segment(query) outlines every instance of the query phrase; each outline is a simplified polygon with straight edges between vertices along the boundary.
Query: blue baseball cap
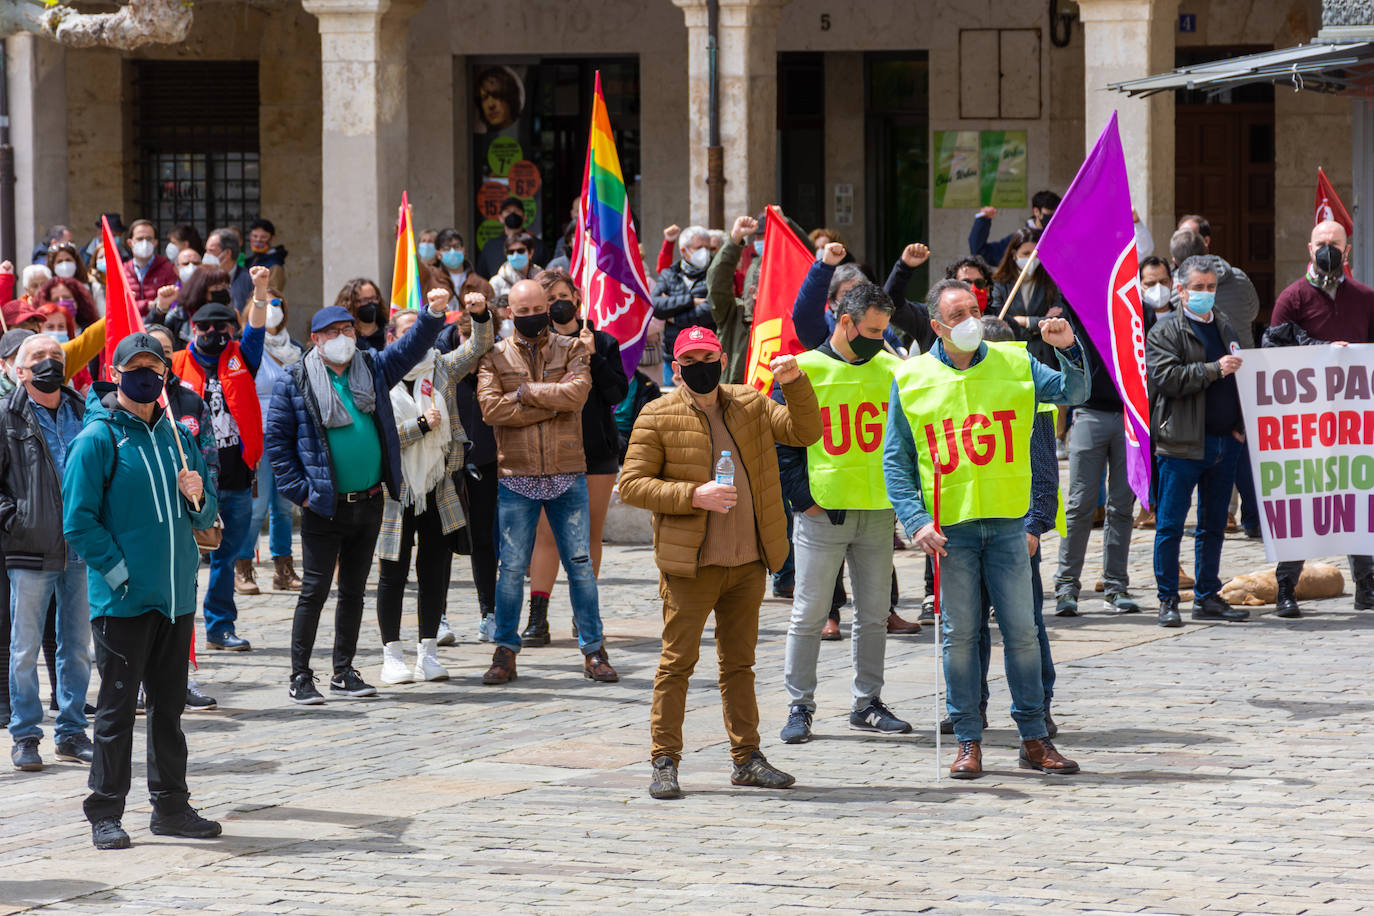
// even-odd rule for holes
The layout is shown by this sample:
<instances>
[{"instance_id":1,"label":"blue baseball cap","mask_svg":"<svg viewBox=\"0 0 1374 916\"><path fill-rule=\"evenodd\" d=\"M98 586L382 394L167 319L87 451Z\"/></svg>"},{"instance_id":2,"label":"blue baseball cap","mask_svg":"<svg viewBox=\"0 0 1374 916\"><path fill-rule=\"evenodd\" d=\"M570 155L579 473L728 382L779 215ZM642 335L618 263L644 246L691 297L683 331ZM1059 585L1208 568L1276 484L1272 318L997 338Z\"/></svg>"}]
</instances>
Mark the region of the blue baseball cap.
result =
<instances>
[{"instance_id":1,"label":"blue baseball cap","mask_svg":"<svg viewBox=\"0 0 1374 916\"><path fill-rule=\"evenodd\" d=\"M318 333L333 324L344 322L354 323L355 318L348 310L340 306L331 305L321 309L312 317L310 329L312 333Z\"/></svg>"}]
</instances>

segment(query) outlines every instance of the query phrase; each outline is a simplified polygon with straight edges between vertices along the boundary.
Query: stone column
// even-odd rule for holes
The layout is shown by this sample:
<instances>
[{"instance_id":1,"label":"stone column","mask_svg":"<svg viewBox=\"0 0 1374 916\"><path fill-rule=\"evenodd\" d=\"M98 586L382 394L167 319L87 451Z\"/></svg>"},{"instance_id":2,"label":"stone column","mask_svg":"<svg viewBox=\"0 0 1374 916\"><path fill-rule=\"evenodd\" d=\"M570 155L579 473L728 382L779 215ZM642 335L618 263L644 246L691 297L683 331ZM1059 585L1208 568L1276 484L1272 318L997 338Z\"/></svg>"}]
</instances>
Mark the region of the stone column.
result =
<instances>
[{"instance_id":1,"label":"stone column","mask_svg":"<svg viewBox=\"0 0 1374 916\"><path fill-rule=\"evenodd\" d=\"M384 298L390 287L397 210L408 166L407 69L407 23L420 4L414 0L304 0L304 9L318 18L321 38L322 176L323 303L331 304L338 289L351 277L364 276L378 281Z\"/></svg>"},{"instance_id":2,"label":"stone column","mask_svg":"<svg viewBox=\"0 0 1374 916\"><path fill-rule=\"evenodd\" d=\"M781 9L788 0L719 0L718 61L721 142L724 154L725 192L725 226L715 228L727 229L737 215L757 213L765 204L775 202L777 175L776 135L777 53L776 33ZM673 0L684 12L688 33L688 52L690 179L690 217L694 223L706 224L709 210L709 192L706 184L709 131L709 80L707 0Z\"/></svg>"},{"instance_id":3,"label":"stone column","mask_svg":"<svg viewBox=\"0 0 1374 916\"><path fill-rule=\"evenodd\" d=\"M6 74L10 95L10 128L15 167L15 259L16 271L29 264L39 233L53 224L69 223L66 64L65 47L30 33L20 33L4 39ZM81 244L89 237L89 225L72 229Z\"/></svg>"},{"instance_id":4,"label":"stone column","mask_svg":"<svg viewBox=\"0 0 1374 916\"><path fill-rule=\"evenodd\" d=\"M1085 154L1092 146L1115 108L1118 120L1134 206L1155 237L1155 254L1167 258L1168 243L1175 224L1175 120L1173 92L1162 92L1146 98L1133 98L1104 88L1109 84L1166 72L1174 68L1174 40L1179 0L1079 0L1079 13L1084 31L1085 111Z\"/></svg>"}]
</instances>

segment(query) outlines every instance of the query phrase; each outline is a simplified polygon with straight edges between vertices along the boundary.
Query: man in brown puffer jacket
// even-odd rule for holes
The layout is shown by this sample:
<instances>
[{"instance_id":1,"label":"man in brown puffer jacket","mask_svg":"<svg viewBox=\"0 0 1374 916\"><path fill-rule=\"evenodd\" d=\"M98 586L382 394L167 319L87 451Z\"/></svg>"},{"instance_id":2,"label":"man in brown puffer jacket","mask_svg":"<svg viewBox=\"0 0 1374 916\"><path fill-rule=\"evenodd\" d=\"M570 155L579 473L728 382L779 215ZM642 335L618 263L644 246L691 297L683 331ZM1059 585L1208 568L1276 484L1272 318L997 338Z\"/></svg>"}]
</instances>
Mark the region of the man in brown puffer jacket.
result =
<instances>
[{"instance_id":1,"label":"man in brown puffer jacket","mask_svg":"<svg viewBox=\"0 0 1374 916\"><path fill-rule=\"evenodd\" d=\"M766 569L777 570L789 552L775 444L805 447L820 439L821 425L815 392L792 356L778 356L770 366L787 402L785 407L747 385L719 385L727 361L715 333L701 326L684 330L675 341L673 370L684 383L676 392L645 405L633 429L618 487L624 503L651 510L664 619L661 656L654 684L651 718L653 777L649 793L656 798L680 798L677 770L683 747L682 729L688 682L697 661L706 617L715 610L720 689L734 767L731 780L733 784L777 788L791 787L795 779L771 766L760 751L753 668ZM715 480L714 468L723 451L730 451L735 468L733 483Z\"/></svg>"}]
</instances>

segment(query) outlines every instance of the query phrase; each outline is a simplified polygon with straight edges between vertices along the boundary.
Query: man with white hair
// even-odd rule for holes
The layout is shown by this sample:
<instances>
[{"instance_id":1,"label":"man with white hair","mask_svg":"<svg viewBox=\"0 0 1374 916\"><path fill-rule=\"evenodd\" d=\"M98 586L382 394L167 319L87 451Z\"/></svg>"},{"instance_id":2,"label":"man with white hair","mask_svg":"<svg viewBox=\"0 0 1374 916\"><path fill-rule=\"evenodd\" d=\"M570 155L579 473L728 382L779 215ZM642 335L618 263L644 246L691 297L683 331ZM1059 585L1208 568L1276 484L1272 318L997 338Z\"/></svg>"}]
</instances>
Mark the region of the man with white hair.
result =
<instances>
[{"instance_id":1,"label":"man with white hair","mask_svg":"<svg viewBox=\"0 0 1374 916\"><path fill-rule=\"evenodd\" d=\"M62 480L69 446L81 431L84 412L81 396L65 385L65 358L60 342L45 334L25 338L13 360L19 385L0 405L0 528L4 533L5 566L11 587L11 627L8 677L11 688L9 729L14 742L12 761L18 771L41 771L43 764L38 749L43 734L37 663L48 606L56 593L57 677L56 757L89 765L94 749L87 735L86 700L90 677L90 627L85 564L69 547L63 535Z\"/></svg>"},{"instance_id":2,"label":"man with white hair","mask_svg":"<svg viewBox=\"0 0 1374 916\"><path fill-rule=\"evenodd\" d=\"M700 325L714 329L706 279L707 269L712 259L710 232L705 227L694 225L683 229L678 237L681 259L660 273L653 292L654 317L665 321L664 340L664 352L671 352L678 334L687 328Z\"/></svg>"},{"instance_id":3,"label":"man with white hair","mask_svg":"<svg viewBox=\"0 0 1374 916\"><path fill-rule=\"evenodd\" d=\"M1310 260L1306 274L1281 292L1274 307L1270 329L1264 335L1263 346L1322 345L1345 346L1349 343L1374 343L1374 289L1346 276L1344 269L1350 246L1344 227L1337 221L1323 221L1313 228L1308 247ZM1302 616L1294 595L1303 566L1303 561L1280 562L1277 567L1277 617L1294 618ZM1353 605L1357 609L1374 609L1374 558L1369 555L1352 555L1348 558L1356 588Z\"/></svg>"}]
</instances>

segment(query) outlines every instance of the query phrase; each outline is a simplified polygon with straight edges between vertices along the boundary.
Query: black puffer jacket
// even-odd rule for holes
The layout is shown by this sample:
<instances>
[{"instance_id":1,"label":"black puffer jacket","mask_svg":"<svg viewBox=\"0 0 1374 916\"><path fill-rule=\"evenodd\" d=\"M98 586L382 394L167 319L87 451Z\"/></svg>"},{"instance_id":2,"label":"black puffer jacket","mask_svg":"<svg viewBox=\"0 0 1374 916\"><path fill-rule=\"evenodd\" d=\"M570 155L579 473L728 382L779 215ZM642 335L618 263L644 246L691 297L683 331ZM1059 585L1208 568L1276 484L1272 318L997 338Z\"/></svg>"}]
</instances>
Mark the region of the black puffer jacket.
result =
<instances>
[{"instance_id":1,"label":"black puffer jacket","mask_svg":"<svg viewBox=\"0 0 1374 916\"><path fill-rule=\"evenodd\" d=\"M677 335L686 328L698 325L716 329L710 306L705 267L696 273L687 273L680 261L672 265L659 274L652 296L654 316L666 322L664 333L665 353L671 354ZM701 305L696 304L697 299L704 300Z\"/></svg>"},{"instance_id":2,"label":"black puffer jacket","mask_svg":"<svg viewBox=\"0 0 1374 916\"><path fill-rule=\"evenodd\" d=\"M54 571L66 568L67 548L63 532L62 482L26 389L20 386L0 403L0 513L0 529L3 533L6 567ZM74 390L64 387L61 391L63 400L72 408L79 421L84 415L84 401Z\"/></svg>"},{"instance_id":3,"label":"black puffer jacket","mask_svg":"<svg viewBox=\"0 0 1374 916\"><path fill-rule=\"evenodd\" d=\"M1181 315L1156 321L1146 339L1146 356L1151 405L1151 437L1157 454L1166 457L1201 460L1205 453L1206 425L1206 388L1222 378L1219 361L1206 361L1206 346L1195 327L1196 322ZM1224 346L1229 353L1240 346L1238 335L1224 316L1214 310L1213 315ZM1236 431L1243 431L1243 426L1238 422Z\"/></svg>"}]
</instances>

